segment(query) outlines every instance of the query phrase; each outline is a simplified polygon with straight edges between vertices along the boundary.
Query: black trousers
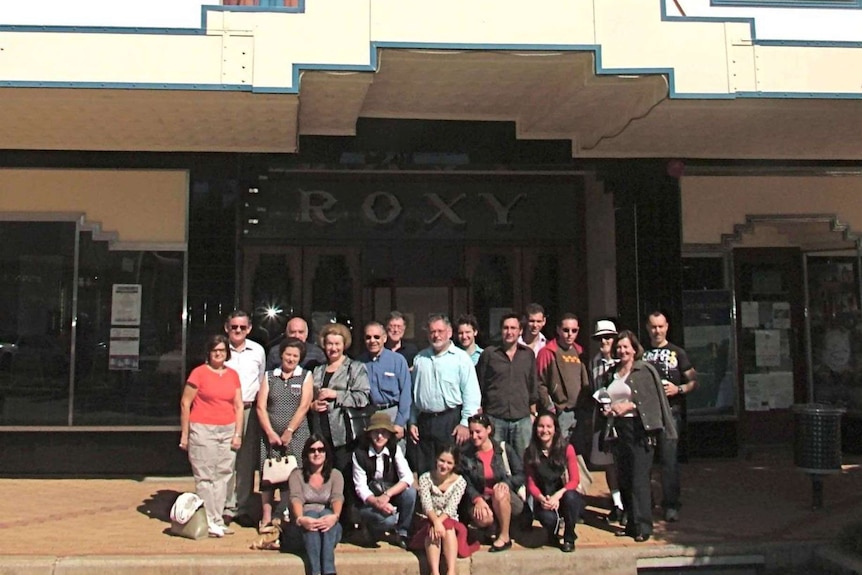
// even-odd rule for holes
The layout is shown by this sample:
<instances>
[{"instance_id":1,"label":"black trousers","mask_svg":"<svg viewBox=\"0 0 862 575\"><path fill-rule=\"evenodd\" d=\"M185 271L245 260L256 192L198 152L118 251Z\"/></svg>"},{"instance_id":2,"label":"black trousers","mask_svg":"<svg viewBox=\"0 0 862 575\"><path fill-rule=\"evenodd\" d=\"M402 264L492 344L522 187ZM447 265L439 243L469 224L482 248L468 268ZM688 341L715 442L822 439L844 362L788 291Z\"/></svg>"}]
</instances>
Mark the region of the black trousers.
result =
<instances>
[{"instance_id":1,"label":"black trousers","mask_svg":"<svg viewBox=\"0 0 862 575\"><path fill-rule=\"evenodd\" d=\"M615 417L615 427L619 436L613 449L615 461L617 468L621 494L628 521L626 531L630 536L643 535L651 535L653 530L650 475L654 454L654 443L644 429L639 416L629 418L625 417Z\"/></svg>"},{"instance_id":2,"label":"black trousers","mask_svg":"<svg viewBox=\"0 0 862 575\"><path fill-rule=\"evenodd\" d=\"M420 413L417 422L419 433L419 441L416 447L416 470L419 475L431 470L434 466L436 453L441 446L454 444L453 431L460 421L461 417L461 405L438 413Z\"/></svg>"}]
</instances>

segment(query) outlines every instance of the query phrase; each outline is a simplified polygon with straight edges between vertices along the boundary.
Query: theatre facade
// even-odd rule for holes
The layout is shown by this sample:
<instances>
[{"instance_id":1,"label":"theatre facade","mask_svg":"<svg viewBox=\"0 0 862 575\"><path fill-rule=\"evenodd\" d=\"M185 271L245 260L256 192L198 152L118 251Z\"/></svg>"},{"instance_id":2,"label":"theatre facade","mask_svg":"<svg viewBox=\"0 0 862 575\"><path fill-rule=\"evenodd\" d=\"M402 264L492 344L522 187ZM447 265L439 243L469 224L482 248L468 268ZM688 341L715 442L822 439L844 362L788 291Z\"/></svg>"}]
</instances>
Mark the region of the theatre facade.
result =
<instances>
[{"instance_id":1,"label":"theatre facade","mask_svg":"<svg viewBox=\"0 0 862 575\"><path fill-rule=\"evenodd\" d=\"M336 320L358 329L397 308L409 317L408 337L423 343L422 322L429 312L472 313L479 319L481 344L495 340L501 315L537 301L547 309L549 338L561 313L578 313L587 355L596 352L587 334L595 319L611 318L642 335L645 314L660 308L670 317L670 339L686 347L699 373L699 388L689 397L687 452L696 456L733 456L793 442L792 404L818 401L846 407L844 448L858 450L862 415L862 270L859 234L862 218L862 89L845 71L862 68L862 46L851 37L862 21L858 5L822 10L823 23L800 31L798 19L820 8L771 8L768 2L552 1L539 14L513 2L419 5L381 0L297 2L297 6L223 6L213 2L178 0L170 14L147 5L113 15L80 3L78 14L18 9L0 24L0 40L14 59L0 62L0 354L0 459L5 474L162 474L187 472L187 462L176 446L179 397L186 373L200 361L205 337L221 331L226 313L245 308L253 316L253 338L266 344L280 336L290 315L302 315L315 329Z\"/></svg>"}]
</instances>

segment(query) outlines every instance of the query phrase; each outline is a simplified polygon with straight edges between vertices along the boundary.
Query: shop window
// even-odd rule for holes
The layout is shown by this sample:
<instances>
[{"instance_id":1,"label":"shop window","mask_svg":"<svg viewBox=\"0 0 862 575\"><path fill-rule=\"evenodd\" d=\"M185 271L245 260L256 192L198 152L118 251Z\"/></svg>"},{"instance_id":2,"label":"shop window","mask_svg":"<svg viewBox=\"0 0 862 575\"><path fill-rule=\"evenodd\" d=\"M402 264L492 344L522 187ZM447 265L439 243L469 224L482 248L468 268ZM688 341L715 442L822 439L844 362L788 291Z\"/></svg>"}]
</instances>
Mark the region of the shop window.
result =
<instances>
[{"instance_id":1,"label":"shop window","mask_svg":"<svg viewBox=\"0 0 862 575\"><path fill-rule=\"evenodd\" d=\"M0 222L0 309L0 425L65 425L69 422L71 327L73 309L74 263L76 224L72 222Z\"/></svg>"},{"instance_id":2,"label":"shop window","mask_svg":"<svg viewBox=\"0 0 862 575\"><path fill-rule=\"evenodd\" d=\"M95 240L91 232L81 232L79 243L76 343L75 348L75 383L73 397L73 425L177 425L179 400L186 372L183 351L182 315L185 254L179 251L110 250L107 242ZM140 306L140 311L131 311L129 317L123 317L119 306ZM129 286L124 293L116 286Z\"/></svg>"},{"instance_id":3,"label":"shop window","mask_svg":"<svg viewBox=\"0 0 862 575\"><path fill-rule=\"evenodd\" d=\"M735 413L736 395L735 373L733 358L733 330L731 318L732 301L731 292L725 286L725 260L721 257L686 257L683 261L683 323L685 348L698 374L698 387L687 399L688 414L690 419L718 416L731 416Z\"/></svg>"},{"instance_id":4,"label":"shop window","mask_svg":"<svg viewBox=\"0 0 862 575\"><path fill-rule=\"evenodd\" d=\"M856 256L840 257L809 256L807 258L811 352L812 362L813 397L815 401L843 407L856 414L862 413L862 346L858 335L862 330L862 313L860 309L859 264Z\"/></svg>"},{"instance_id":5,"label":"shop window","mask_svg":"<svg viewBox=\"0 0 862 575\"><path fill-rule=\"evenodd\" d=\"M185 265L184 251L109 250L108 242L94 239L91 231L79 232L76 222L0 222L0 335L0 426L63 426L178 425L178 404L185 373L182 323Z\"/></svg>"}]
</instances>

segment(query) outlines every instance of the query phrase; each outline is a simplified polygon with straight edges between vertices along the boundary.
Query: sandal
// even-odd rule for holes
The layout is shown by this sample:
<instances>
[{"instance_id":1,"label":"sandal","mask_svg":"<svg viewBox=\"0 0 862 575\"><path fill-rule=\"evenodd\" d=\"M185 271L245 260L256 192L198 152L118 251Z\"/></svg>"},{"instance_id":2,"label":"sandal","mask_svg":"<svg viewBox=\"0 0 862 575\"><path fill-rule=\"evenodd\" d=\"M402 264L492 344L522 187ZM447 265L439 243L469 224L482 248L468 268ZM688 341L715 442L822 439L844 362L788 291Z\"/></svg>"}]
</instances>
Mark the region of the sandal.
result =
<instances>
[{"instance_id":1,"label":"sandal","mask_svg":"<svg viewBox=\"0 0 862 575\"><path fill-rule=\"evenodd\" d=\"M273 533L278 531L277 527L273 525L271 521L269 523L265 523L260 520L258 528L258 534L264 534Z\"/></svg>"}]
</instances>

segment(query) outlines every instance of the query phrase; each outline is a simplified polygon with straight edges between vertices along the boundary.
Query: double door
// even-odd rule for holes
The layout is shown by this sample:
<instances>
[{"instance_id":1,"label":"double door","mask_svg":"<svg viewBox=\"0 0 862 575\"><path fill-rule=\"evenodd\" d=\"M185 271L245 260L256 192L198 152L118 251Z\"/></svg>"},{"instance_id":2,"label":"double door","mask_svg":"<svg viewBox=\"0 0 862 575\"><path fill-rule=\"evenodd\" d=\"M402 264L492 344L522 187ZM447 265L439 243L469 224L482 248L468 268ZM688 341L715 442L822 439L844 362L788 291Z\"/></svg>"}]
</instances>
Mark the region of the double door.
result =
<instances>
[{"instance_id":1,"label":"double door","mask_svg":"<svg viewBox=\"0 0 862 575\"><path fill-rule=\"evenodd\" d=\"M575 302L586 302L585 266L578 264L573 247L568 245L535 247L511 246L475 246L451 245L442 250L451 261L441 264L439 256L423 265L429 251L418 244L413 249L388 252L374 246L355 247L347 246L246 246L243 252L243 271L241 279L241 305L254 312L254 324L271 340L283 333L285 317L298 314L310 320L315 333L326 323L337 321L353 326L355 337L364 321L383 318L393 309L397 309L412 319L408 337L423 343L422 324L429 313L444 312L454 319L461 313L473 313L479 319L481 343L493 341L499 330L496 319L507 311L521 312L528 303L535 301L543 304L550 319L546 331L550 337L557 314L568 311L583 312L574 308Z\"/></svg>"}]
</instances>

